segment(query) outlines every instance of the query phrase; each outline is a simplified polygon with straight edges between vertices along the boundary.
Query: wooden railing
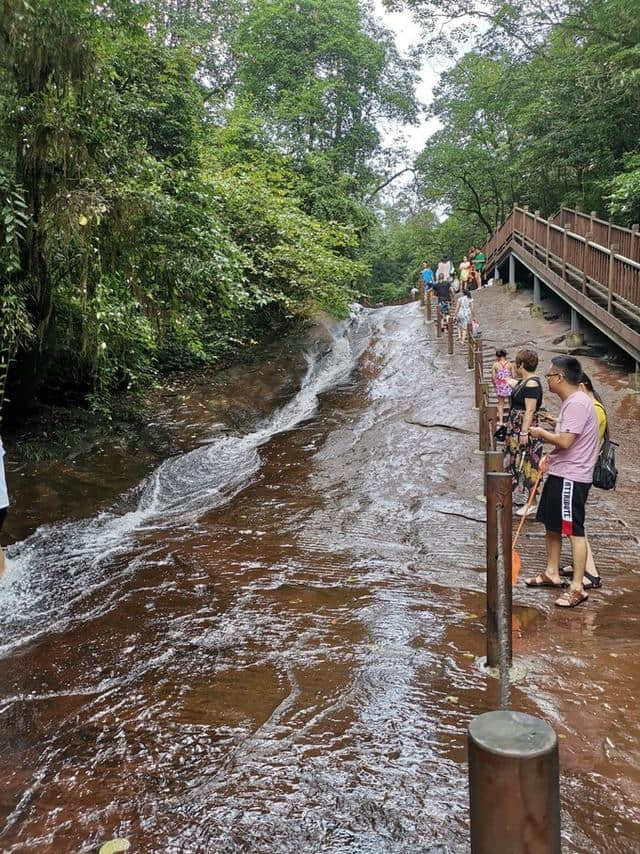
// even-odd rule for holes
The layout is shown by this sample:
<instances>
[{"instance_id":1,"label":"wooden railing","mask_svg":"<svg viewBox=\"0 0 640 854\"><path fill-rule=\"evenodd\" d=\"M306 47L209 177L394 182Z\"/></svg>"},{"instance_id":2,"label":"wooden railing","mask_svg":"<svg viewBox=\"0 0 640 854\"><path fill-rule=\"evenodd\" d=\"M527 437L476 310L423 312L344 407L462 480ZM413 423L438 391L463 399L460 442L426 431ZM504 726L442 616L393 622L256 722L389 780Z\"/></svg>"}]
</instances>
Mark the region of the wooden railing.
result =
<instances>
[{"instance_id":1,"label":"wooden railing","mask_svg":"<svg viewBox=\"0 0 640 854\"><path fill-rule=\"evenodd\" d=\"M619 254L636 261L640 262L640 226L635 224L629 229L598 218L594 210L589 214L581 211L563 207L560 211L551 217L552 223L565 227L569 227L572 232L581 236L591 235L591 240L607 248L613 245L617 246Z\"/></svg>"},{"instance_id":2,"label":"wooden railing","mask_svg":"<svg viewBox=\"0 0 640 854\"><path fill-rule=\"evenodd\" d=\"M603 309L613 318L617 318L637 334L640 327L640 239L636 225L633 229L626 229L595 219L578 211L563 211L548 220L524 207L515 206L503 224L490 236L484 249L488 270L496 266L512 248L523 247L534 269L550 271L552 284L557 283L565 293L588 310L589 303L597 305L600 321ZM605 243L595 237L595 232L591 230L580 233L588 224L606 238ZM563 214L574 214L560 225L553 220ZM623 253L615 240L624 238L627 254ZM637 258L627 257L633 253Z\"/></svg>"}]
</instances>

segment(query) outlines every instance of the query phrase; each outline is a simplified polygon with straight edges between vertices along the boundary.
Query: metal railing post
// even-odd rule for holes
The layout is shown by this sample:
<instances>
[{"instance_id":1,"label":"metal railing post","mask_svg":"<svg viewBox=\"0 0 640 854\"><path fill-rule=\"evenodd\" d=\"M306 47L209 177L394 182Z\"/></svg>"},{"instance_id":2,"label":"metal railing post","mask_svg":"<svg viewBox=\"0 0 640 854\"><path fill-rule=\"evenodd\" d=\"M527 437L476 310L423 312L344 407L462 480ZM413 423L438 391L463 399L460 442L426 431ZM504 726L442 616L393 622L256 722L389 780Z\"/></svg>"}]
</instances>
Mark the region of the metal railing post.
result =
<instances>
[{"instance_id":1,"label":"metal railing post","mask_svg":"<svg viewBox=\"0 0 640 854\"><path fill-rule=\"evenodd\" d=\"M558 742L555 732L548 723L525 713L499 709L472 718L468 731L468 756L471 844L471 854L495 854L500 851L516 854L561 854L561 834Z\"/></svg>"},{"instance_id":2,"label":"metal railing post","mask_svg":"<svg viewBox=\"0 0 640 854\"><path fill-rule=\"evenodd\" d=\"M509 472L487 473L486 559L487 563L486 595L487 599L486 629L487 643L487 666L497 667L499 663L502 643L502 654L510 666L512 658L512 588L511 565L512 533L512 476ZM501 543L498 534L499 530L501 534Z\"/></svg>"},{"instance_id":3,"label":"metal railing post","mask_svg":"<svg viewBox=\"0 0 640 854\"><path fill-rule=\"evenodd\" d=\"M474 343L474 387L475 393L474 397L475 401L474 409L479 409L481 404L481 392L482 372L481 349L482 345L480 336L478 336Z\"/></svg>"},{"instance_id":4,"label":"metal railing post","mask_svg":"<svg viewBox=\"0 0 640 854\"><path fill-rule=\"evenodd\" d=\"M489 450L484 455L484 467L483 490L483 494L487 496L487 475L490 473L500 473L504 471L504 455L502 451L496 450Z\"/></svg>"}]
</instances>

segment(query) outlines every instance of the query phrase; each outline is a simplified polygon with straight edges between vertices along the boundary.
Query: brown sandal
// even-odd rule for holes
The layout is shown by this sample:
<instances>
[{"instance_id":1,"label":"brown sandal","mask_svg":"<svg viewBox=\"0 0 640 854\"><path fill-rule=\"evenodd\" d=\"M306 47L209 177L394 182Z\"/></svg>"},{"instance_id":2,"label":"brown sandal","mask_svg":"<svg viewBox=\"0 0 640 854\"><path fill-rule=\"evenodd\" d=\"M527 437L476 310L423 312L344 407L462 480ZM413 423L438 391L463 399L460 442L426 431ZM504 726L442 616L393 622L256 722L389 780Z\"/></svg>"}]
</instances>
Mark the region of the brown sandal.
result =
<instances>
[{"instance_id":1,"label":"brown sandal","mask_svg":"<svg viewBox=\"0 0 640 854\"><path fill-rule=\"evenodd\" d=\"M566 608L572 608L588 600L588 595L584 591L574 590L570 590L563 594L555 603L556 606Z\"/></svg>"},{"instance_id":2,"label":"brown sandal","mask_svg":"<svg viewBox=\"0 0 640 854\"><path fill-rule=\"evenodd\" d=\"M533 578L529 579L525 579L526 586L532 588L542 588L540 587L549 588L561 588L564 586L564 582L557 583L552 580L544 571Z\"/></svg>"}]
</instances>

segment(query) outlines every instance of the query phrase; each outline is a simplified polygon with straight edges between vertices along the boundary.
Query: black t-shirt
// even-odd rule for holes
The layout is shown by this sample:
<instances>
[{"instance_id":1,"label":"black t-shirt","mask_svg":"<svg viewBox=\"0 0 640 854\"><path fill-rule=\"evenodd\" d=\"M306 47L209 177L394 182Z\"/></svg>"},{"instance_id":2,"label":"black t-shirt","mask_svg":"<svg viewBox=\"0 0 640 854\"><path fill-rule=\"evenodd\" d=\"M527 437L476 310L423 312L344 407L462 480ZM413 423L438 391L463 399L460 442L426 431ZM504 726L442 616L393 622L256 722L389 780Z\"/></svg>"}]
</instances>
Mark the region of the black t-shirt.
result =
<instances>
[{"instance_id":1,"label":"black t-shirt","mask_svg":"<svg viewBox=\"0 0 640 854\"><path fill-rule=\"evenodd\" d=\"M451 285L450 282L445 280L436 283L435 287L436 293L439 299L446 301L450 301L450 289Z\"/></svg>"},{"instance_id":2,"label":"black t-shirt","mask_svg":"<svg viewBox=\"0 0 640 854\"><path fill-rule=\"evenodd\" d=\"M511 398L511 406L516 409L524 410L526 408L525 401L528 399L536 399L536 413L542 405L543 393L541 382L537 376L533 376L519 382L513 390ZM525 384L534 379L537 385L529 387Z\"/></svg>"}]
</instances>

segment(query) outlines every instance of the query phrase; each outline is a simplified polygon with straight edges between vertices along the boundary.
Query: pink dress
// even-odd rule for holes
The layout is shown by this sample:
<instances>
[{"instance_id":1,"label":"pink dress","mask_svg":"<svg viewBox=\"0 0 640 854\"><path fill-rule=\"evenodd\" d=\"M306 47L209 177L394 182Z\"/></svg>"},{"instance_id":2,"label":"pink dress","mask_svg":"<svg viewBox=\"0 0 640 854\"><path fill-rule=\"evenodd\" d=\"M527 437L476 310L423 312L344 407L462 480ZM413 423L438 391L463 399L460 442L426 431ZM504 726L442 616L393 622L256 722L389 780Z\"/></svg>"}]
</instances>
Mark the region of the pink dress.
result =
<instances>
[{"instance_id":1,"label":"pink dress","mask_svg":"<svg viewBox=\"0 0 640 854\"><path fill-rule=\"evenodd\" d=\"M511 396L511 387L507 381L512 376L510 367L508 365L499 362L498 367L495 372L495 378L494 385L497 397L507 398Z\"/></svg>"}]
</instances>

